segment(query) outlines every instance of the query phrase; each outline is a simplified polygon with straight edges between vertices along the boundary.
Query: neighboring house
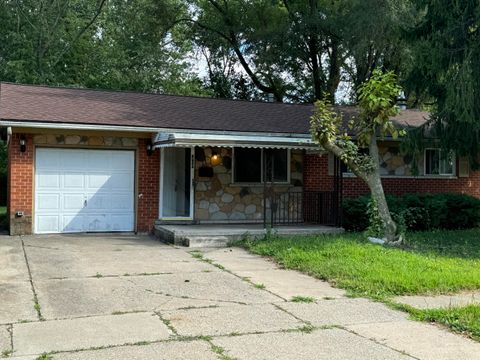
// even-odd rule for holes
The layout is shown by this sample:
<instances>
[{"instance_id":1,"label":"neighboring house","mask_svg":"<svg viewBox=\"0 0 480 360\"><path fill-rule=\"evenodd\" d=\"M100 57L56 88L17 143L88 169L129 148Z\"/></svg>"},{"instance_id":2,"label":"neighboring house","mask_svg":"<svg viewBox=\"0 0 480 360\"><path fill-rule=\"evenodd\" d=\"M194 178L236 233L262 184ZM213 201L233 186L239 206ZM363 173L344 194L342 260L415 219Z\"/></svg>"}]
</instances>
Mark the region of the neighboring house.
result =
<instances>
[{"instance_id":1,"label":"neighboring house","mask_svg":"<svg viewBox=\"0 0 480 360\"><path fill-rule=\"evenodd\" d=\"M210 99L206 98L34 86L0 83L0 126L7 129L9 140L9 165L8 209L11 234L49 233L99 231L127 231L150 232L156 223L239 223L262 222L267 218L277 223L299 223L303 222L332 223L331 213L342 196L356 196L369 191L359 179L346 172L329 156L320 152L309 136L309 121L313 106ZM390 141L380 144L385 191L397 194L407 192L461 192L480 197L480 176L476 173L468 173L468 163L460 159L443 160L438 149L427 149L420 159L420 174L413 177L409 157L399 154L399 142ZM425 122L426 112L406 110L393 120L400 125L417 126ZM349 118L356 113L353 107L338 108Z\"/></svg>"}]
</instances>

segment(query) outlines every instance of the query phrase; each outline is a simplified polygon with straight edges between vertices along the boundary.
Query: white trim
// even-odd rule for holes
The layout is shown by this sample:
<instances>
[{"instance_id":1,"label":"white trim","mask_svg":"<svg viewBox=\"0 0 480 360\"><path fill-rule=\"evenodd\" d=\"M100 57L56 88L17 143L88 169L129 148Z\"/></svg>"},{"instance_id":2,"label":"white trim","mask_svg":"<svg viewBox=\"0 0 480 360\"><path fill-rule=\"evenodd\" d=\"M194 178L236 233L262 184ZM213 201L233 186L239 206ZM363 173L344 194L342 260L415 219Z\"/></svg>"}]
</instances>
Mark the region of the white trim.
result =
<instances>
[{"instance_id":1,"label":"white trim","mask_svg":"<svg viewBox=\"0 0 480 360\"><path fill-rule=\"evenodd\" d=\"M164 150L160 148L160 163L159 190L159 201L158 216L160 220L162 218L163 198L163 182L164 162Z\"/></svg>"},{"instance_id":2,"label":"white trim","mask_svg":"<svg viewBox=\"0 0 480 360\"><path fill-rule=\"evenodd\" d=\"M260 178L261 176L260 182L235 182L235 163L236 159L235 152L235 147L232 147L232 161L231 182L231 186L256 186L263 185L264 179L264 168L263 164L264 160L264 149L260 147L261 155L261 171ZM280 182L274 182L275 185L289 185L291 181L291 149L281 149L287 151L287 180Z\"/></svg>"},{"instance_id":3,"label":"white trim","mask_svg":"<svg viewBox=\"0 0 480 360\"><path fill-rule=\"evenodd\" d=\"M190 183L190 207L189 211L191 216L185 217L163 217L163 185L164 163L164 150L165 149L161 148L160 159L160 177L159 200L159 219L166 221L179 221L194 220L194 210L195 190L193 185L194 183L195 169L194 148L190 147Z\"/></svg>"},{"instance_id":4,"label":"white trim","mask_svg":"<svg viewBox=\"0 0 480 360\"><path fill-rule=\"evenodd\" d=\"M265 137L282 137L303 139L311 139L311 135L306 133L282 133L260 132L234 131L217 130L197 129L166 128L160 127L149 127L133 126L113 125L91 124L79 124L56 122L22 121L0 120L0 127L17 127L34 128L80 130L96 130L121 131L147 133L149 132L154 133L162 132L165 133L186 133L193 134L226 135L262 136Z\"/></svg>"}]
</instances>

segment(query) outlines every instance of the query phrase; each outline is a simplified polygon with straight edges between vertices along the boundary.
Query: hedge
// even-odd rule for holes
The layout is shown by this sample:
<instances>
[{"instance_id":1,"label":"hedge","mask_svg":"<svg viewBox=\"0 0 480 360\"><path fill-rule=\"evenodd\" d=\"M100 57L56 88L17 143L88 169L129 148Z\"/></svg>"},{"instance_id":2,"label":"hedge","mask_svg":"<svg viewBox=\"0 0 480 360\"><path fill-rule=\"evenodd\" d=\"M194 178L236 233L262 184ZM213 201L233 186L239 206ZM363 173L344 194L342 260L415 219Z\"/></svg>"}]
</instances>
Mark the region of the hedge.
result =
<instances>
[{"instance_id":1,"label":"hedge","mask_svg":"<svg viewBox=\"0 0 480 360\"><path fill-rule=\"evenodd\" d=\"M397 222L402 221L408 230L419 231L438 229L461 229L477 227L480 223L480 199L475 198L467 195L446 193L437 194L419 193L414 194L407 194L398 197L394 196L387 196L387 201L392 215ZM349 231L363 231L368 227L369 221L367 213L367 205L370 200L370 196L362 196L355 199L345 199L343 202L343 210L344 228Z\"/></svg>"}]
</instances>

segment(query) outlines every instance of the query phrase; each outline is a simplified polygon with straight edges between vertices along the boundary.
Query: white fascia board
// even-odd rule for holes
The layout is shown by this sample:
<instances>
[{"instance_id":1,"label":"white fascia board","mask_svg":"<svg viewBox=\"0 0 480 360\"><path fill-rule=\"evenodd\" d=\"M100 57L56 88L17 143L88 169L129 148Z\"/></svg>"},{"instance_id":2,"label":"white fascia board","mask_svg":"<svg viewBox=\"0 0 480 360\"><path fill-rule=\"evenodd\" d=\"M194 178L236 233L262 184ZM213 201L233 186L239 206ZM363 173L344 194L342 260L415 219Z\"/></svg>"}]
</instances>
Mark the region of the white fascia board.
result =
<instances>
[{"instance_id":1,"label":"white fascia board","mask_svg":"<svg viewBox=\"0 0 480 360\"><path fill-rule=\"evenodd\" d=\"M225 131L211 130L187 129L166 128L152 127L128 126L89 124L57 123L46 122L28 121L0 120L0 127L15 127L47 129L78 130L95 130L118 131L127 131L147 133L151 132L152 133L179 133L198 134L221 135L236 135L255 136L276 137L280 136L291 137L295 137L305 139L310 139L312 135L306 134L278 133L258 132Z\"/></svg>"}]
</instances>

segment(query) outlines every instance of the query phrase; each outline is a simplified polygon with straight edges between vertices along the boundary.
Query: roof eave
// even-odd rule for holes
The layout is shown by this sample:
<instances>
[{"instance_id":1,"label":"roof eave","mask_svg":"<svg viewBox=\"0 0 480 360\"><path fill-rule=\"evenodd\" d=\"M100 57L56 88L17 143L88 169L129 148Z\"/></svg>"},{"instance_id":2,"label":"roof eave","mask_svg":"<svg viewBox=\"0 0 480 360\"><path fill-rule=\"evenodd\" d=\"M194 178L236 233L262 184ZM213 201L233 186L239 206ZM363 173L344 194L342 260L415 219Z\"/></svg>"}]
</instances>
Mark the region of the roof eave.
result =
<instances>
[{"instance_id":1,"label":"roof eave","mask_svg":"<svg viewBox=\"0 0 480 360\"><path fill-rule=\"evenodd\" d=\"M259 136L276 137L281 136L288 137L309 138L312 136L307 133L283 133L261 132L248 132L224 130L220 131L219 130L197 129L175 128L146 127L138 126L112 125L89 124L54 122L30 121L6 119L0 119L0 127L16 127L40 129L74 130L110 131L147 133L170 132L187 132L194 134L203 134L207 133L212 134L231 134L242 135Z\"/></svg>"}]
</instances>

